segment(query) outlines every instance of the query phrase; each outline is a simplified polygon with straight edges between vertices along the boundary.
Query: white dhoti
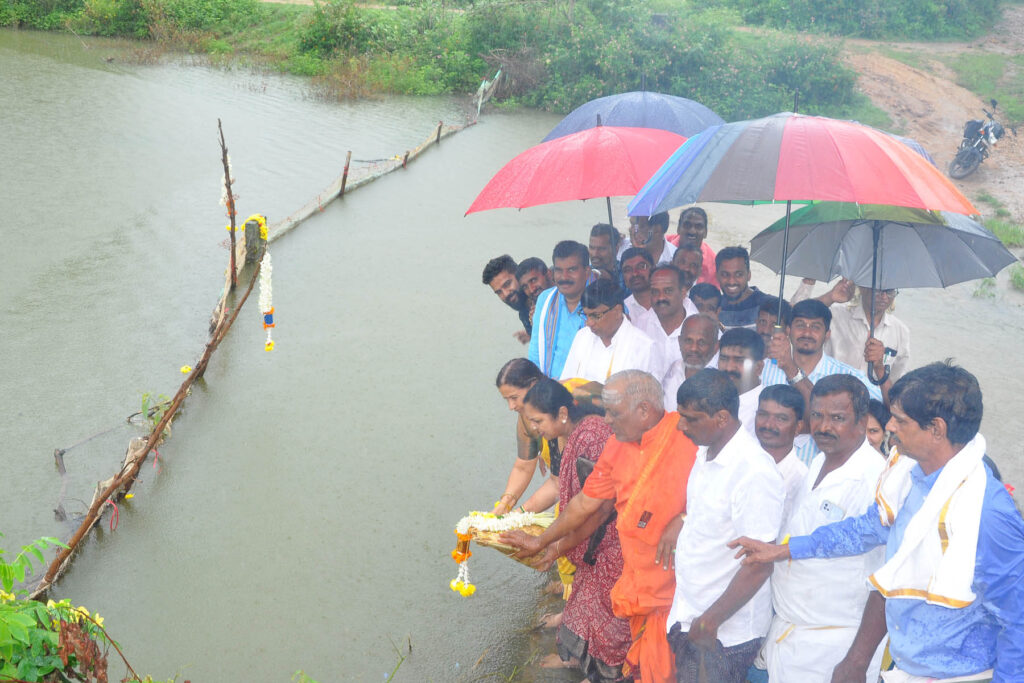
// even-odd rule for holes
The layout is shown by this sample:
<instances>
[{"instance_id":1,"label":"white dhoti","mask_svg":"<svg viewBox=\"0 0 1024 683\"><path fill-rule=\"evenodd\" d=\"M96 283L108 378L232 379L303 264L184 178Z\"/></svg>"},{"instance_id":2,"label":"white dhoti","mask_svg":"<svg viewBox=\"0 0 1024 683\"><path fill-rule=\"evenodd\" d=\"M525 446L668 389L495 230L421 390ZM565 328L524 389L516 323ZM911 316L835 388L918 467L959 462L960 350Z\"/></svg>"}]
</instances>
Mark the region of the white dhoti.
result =
<instances>
[{"instance_id":1,"label":"white dhoti","mask_svg":"<svg viewBox=\"0 0 1024 683\"><path fill-rule=\"evenodd\" d=\"M834 669L846 655L857 632L857 627L827 626L812 627L795 625L775 614L765 641L764 654L771 683L830 683ZM867 669L866 683L877 683L883 655L887 639L883 639L876 651Z\"/></svg>"}]
</instances>

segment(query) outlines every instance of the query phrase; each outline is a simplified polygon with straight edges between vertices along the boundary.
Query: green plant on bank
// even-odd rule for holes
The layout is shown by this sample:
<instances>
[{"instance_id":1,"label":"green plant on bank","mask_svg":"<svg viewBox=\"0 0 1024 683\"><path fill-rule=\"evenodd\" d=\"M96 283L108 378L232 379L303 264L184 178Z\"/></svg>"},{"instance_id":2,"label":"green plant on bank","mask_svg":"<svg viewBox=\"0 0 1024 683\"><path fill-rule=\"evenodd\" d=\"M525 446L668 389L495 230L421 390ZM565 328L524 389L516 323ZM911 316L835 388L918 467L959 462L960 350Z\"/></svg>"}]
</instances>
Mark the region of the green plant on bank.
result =
<instances>
[{"instance_id":1,"label":"green plant on bank","mask_svg":"<svg viewBox=\"0 0 1024 683\"><path fill-rule=\"evenodd\" d=\"M988 101L991 97L998 101L998 108L994 113L997 119L1006 126L1016 126L1024 121L1024 56L987 53L966 53L942 59L955 74L955 83L979 95L979 100L976 118L983 118L981 107L989 108Z\"/></svg>"},{"instance_id":2,"label":"green plant on bank","mask_svg":"<svg viewBox=\"0 0 1024 683\"><path fill-rule=\"evenodd\" d=\"M1024 267L1019 263L1012 265L1010 272L1010 281L1012 287L1020 291L1024 291Z\"/></svg>"},{"instance_id":3,"label":"green plant on bank","mask_svg":"<svg viewBox=\"0 0 1024 683\"><path fill-rule=\"evenodd\" d=\"M170 398L164 394L155 395L150 392L142 393L140 414L148 421L151 431L156 429L170 405ZM171 433L171 427L169 422L165 427L161 438L165 439L170 437Z\"/></svg>"},{"instance_id":4,"label":"green plant on bank","mask_svg":"<svg viewBox=\"0 0 1024 683\"><path fill-rule=\"evenodd\" d=\"M32 556L44 565L43 551L51 547L67 547L56 538L44 537L29 543L10 564L2 560L3 551L0 547L0 665L0 681L11 680L45 683L60 681L107 681L107 648L112 646L121 654L116 643L110 639L103 627L104 618L81 606L75 607L69 599L41 602L22 598L27 591L13 589L15 582L22 582L33 567ZM153 682L149 676L142 680L132 672L130 677L123 680Z\"/></svg>"},{"instance_id":5,"label":"green plant on bank","mask_svg":"<svg viewBox=\"0 0 1024 683\"><path fill-rule=\"evenodd\" d=\"M895 2L888 0L718 0L716 4L737 10L746 23L820 33L868 38L942 39L963 40L978 36L995 24L1001 16L999 0L902 0Z\"/></svg>"},{"instance_id":6,"label":"green plant on bank","mask_svg":"<svg viewBox=\"0 0 1024 683\"><path fill-rule=\"evenodd\" d=\"M989 219L984 222L985 226L995 235L1008 247L1020 247L1024 246L1024 226L998 219Z\"/></svg>"},{"instance_id":7,"label":"green plant on bank","mask_svg":"<svg viewBox=\"0 0 1024 683\"><path fill-rule=\"evenodd\" d=\"M841 63L837 47L797 41L790 35L765 30L756 35L735 30L740 20L737 10L711 1L686 3L681 0L555 0L540 2L410 0L398 7L380 8L345 0L332 0L305 7L245 0L0 0L0 25L60 29L65 26L81 34L114 35L145 39L155 46L224 56L248 54L299 75L314 76L327 94L345 97L384 92L407 94L470 93L500 65L507 77L498 98L563 113L594 97L646 87L697 99L728 119L749 118L790 109L798 91L801 112L856 118L872 125L887 125L887 117L855 90L855 75Z\"/></svg>"},{"instance_id":8,"label":"green plant on bank","mask_svg":"<svg viewBox=\"0 0 1024 683\"><path fill-rule=\"evenodd\" d=\"M972 294L975 298L995 298L996 294L996 284L994 278L983 278L977 285Z\"/></svg>"}]
</instances>

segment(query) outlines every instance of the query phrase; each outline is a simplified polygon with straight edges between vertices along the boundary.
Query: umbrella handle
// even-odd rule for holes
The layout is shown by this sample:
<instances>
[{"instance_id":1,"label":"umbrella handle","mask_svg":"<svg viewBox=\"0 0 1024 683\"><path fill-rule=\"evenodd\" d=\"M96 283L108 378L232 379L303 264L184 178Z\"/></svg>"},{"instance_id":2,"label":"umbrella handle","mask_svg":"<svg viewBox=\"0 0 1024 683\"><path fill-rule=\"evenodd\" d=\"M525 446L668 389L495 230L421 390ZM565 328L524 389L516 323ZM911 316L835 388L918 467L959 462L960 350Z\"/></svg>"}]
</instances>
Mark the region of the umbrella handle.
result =
<instances>
[{"instance_id":1,"label":"umbrella handle","mask_svg":"<svg viewBox=\"0 0 1024 683\"><path fill-rule=\"evenodd\" d=\"M881 378L876 378L875 376L873 364L869 364L867 368L867 375L869 380L876 386L881 386L889 379L891 370L890 366L885 365L885 370Z\"/></svg>"}]
</instances>

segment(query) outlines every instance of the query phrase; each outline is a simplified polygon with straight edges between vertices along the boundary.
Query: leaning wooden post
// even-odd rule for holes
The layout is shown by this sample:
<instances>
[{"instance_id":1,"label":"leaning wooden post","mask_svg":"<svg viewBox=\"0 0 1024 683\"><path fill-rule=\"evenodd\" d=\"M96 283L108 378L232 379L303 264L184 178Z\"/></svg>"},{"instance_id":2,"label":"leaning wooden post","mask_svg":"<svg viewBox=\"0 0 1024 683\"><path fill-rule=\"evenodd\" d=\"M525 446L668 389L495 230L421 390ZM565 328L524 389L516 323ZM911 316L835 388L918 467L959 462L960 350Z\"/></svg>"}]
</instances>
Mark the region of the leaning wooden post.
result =
<instances>
[{"instance_id":1,"label":"leaning wooden post","mask_svg":"<svg viewBox=\"0 0 1024 683\"><path fill-rule=\"evenodd\" d=\"M439 144L441 139L442 125L443 127L443 121L439 121L437 128L435 144Z\"/></svg>"},{"instance_id":2,"label":"leaning wooden post","mask_svg":"<svg viewBox=\"0 0 1024 683\"><path fill-rule=\"evenodd\" d=\"M347 153L341 183L340 191L338 196L340 198L344 196L350 167L350 162L352 153L350 149Z\"/></svg>"},{"instance_id":3,"label":"leaning wooden post","mask_svg":"<svg viewBox=\"0 0 1024 683\"><path fill-rule=\"evenodd\" d=\"M409 151L406 151L403 158L402 163L402 167L405 168L407 167L407 163L409 156Z\"/></svg>"},{"instance_id":4,"label":"leaning wooden post","mask_svg":"<svg viewBox=\"0 0 1024 683\"><path fill-rule=\"evenodd\" d=\"M261 224L259 220L254 218L246 221L244 234L245 238L246 257L245 261L246 265L253 265L258 261L266 243L266 238L262 236Z\"/></svg>"},{"instance_id":5,"label":"leaning wooden post","mask_svg":"<svg viewBox=\"0 0 1024 683\"><path fill-rule=\"evenodd\" d=\"M229 229L230 243L230 291L237 287L237 275L235 251L236 213L232 184L230 163L221 121L218 117L218 127L224 172L224 196L222 200L227 209L230 221Z\"/></svg>"}]
</instances>

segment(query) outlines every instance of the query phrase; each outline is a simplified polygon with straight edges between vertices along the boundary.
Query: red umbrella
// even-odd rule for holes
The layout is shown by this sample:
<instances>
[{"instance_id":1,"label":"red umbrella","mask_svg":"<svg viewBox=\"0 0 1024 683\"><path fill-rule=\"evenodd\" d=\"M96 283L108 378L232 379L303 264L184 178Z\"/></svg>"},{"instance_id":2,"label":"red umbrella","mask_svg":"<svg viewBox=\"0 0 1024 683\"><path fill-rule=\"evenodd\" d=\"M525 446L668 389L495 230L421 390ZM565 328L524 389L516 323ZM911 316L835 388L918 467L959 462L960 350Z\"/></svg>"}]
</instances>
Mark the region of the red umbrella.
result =
<instances>
[{"instance_id":1,"label":"red umbrella","mask_svg":"<svg viewBox=\"0 0 1024 683\"><path fill-rule=\"evenodd\" d=\"M662 164L687 138L659 129L600 126L542 143L523 152L500 169L478 195L466 213L498 208L520 208L556 202L635 194Z\"/></svg>"}]
</instances>

